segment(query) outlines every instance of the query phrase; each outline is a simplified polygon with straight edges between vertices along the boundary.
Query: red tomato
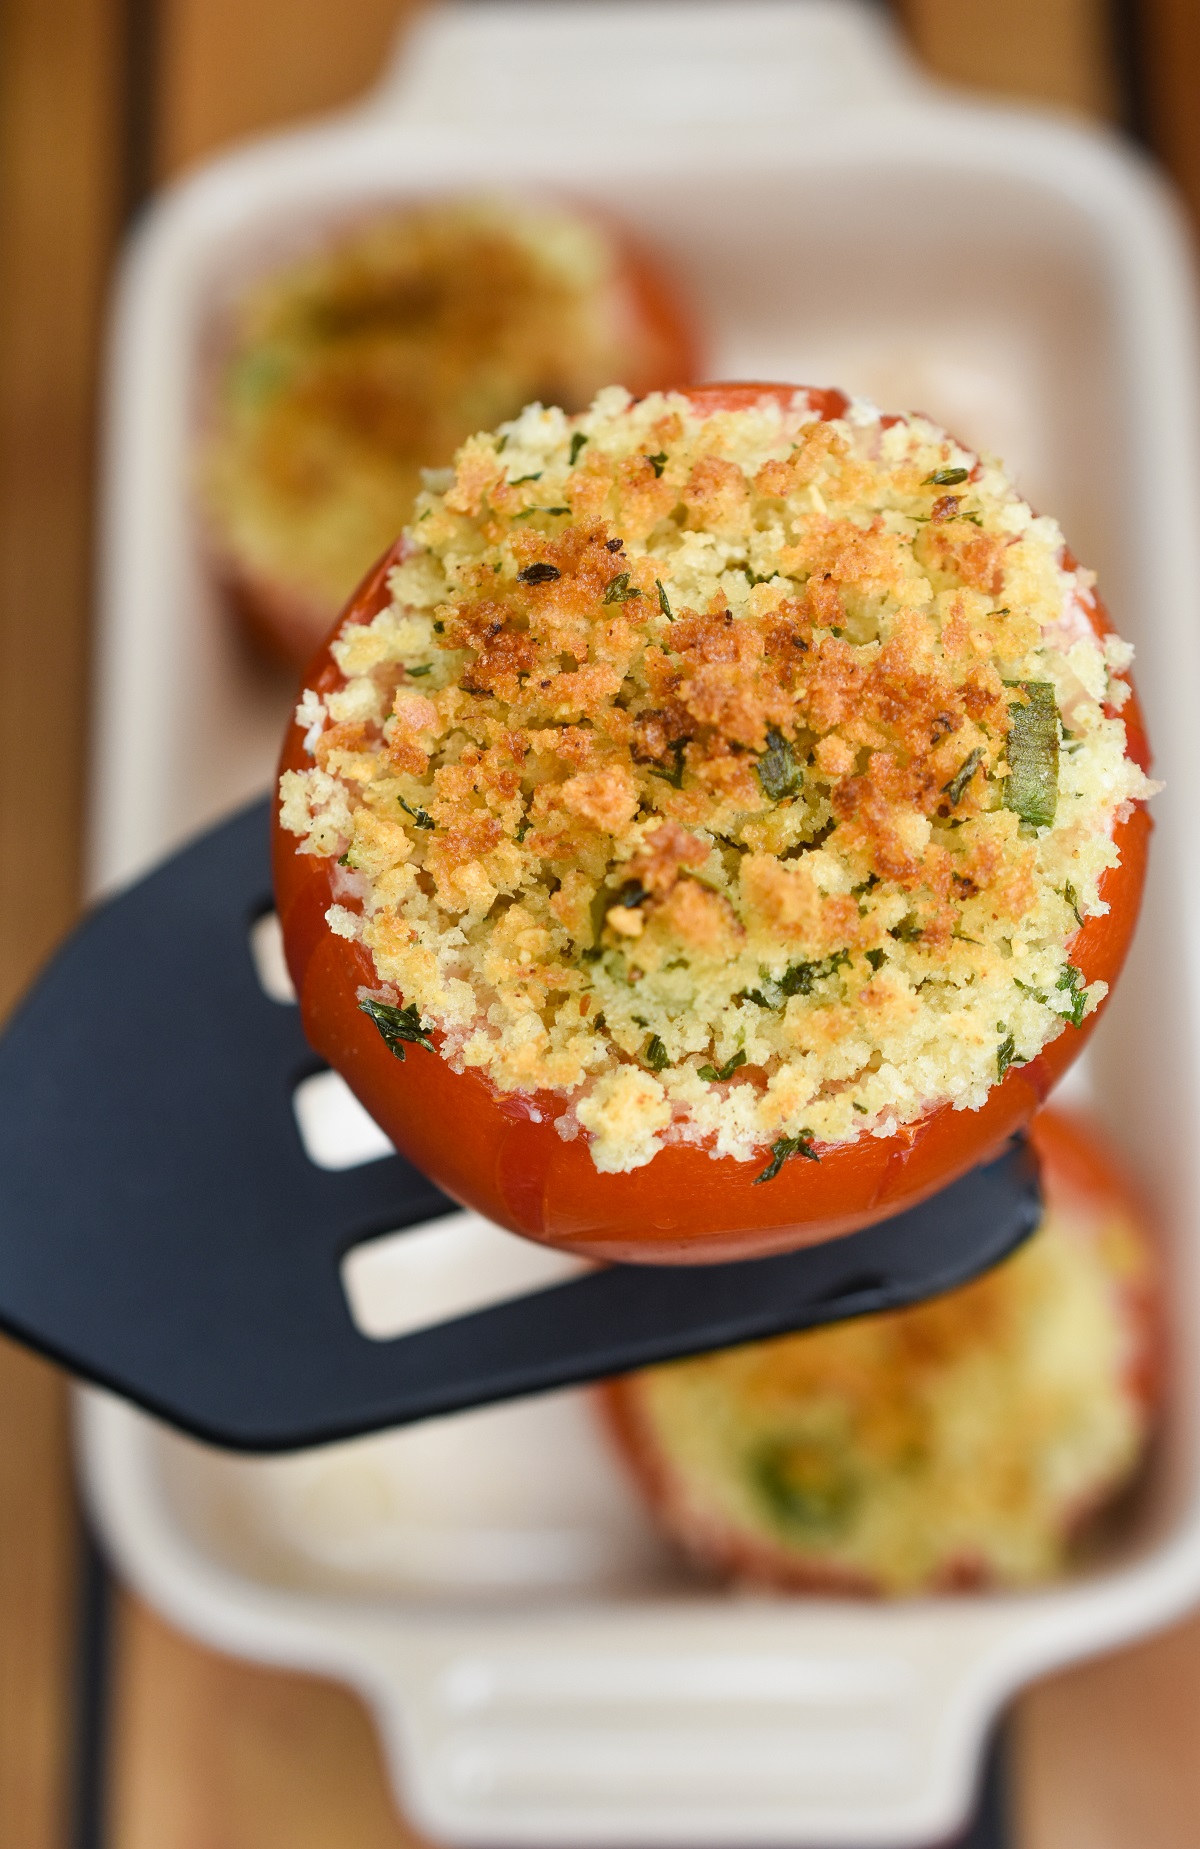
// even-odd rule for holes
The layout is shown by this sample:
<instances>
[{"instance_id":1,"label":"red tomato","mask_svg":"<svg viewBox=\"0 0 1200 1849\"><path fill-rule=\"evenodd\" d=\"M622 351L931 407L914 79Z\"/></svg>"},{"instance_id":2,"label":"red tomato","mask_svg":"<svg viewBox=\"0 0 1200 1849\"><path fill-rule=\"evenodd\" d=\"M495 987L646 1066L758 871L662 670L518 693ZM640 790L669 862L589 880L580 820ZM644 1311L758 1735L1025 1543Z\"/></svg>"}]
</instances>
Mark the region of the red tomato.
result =
<instances>
[{"instance_id":1,"label":"red tomato","mask_svg":"<svg viewBox=\"0 0 1200 1849\"><path fill-rule=\"evenodd\" d=\"M1052 1106L1036 1114L1029 1135L1039 1160L1047 1213L1071 1222L1072 1240L1098 1250L1123 1333L1120 1374L1111 1385L1133 1401L1145 1434L1162 1399L1164 1331L1155 1228L1144 1202L1111 1157L1096 1128ZM886 1590L876 1577L831 1559L819 1531L789 1547L722 1501L719 1485L697 1476L692 1458L674 1445L647 1399L647 1386L661 1370L651 1369L604 1382L597 1391L598 1406L622 1456L663 1527L698 1563L760 1586L839 1595L877 1595ZM997 1337L993 1316L980 1316L972 1285L944 1296L939 1317L940 1339L965 1353L987 1350ZM1057 1510L1047 1517L1059 1534L1078 1535L1121 1487L1109 1474L1087 1487L1069 1481L1060 1490ZM979 1559L948 1550L925 1585L908 1590L966 1591L997 1582ZM892 1352L893 1388L901 1389L909 1372L920 1373L926 1355L942 1352L936 1336ZM920 1329L932 1306L922 1305L884 1317ZM775 1407L787 1406L789 1373L784 1366L775 1377ZM841 1395L846 1377L834 1363L828 1375L831 1392ZM939 1511L930 1503L925 1514L934 1533ZM873 1378L877 1389L887 1378L881 1360ZM1030 1469L1037 1470L1036 1440L1031 1438Z\"/></svg>"},{"instance_id":2,"label":"red tomato","mask_svg":"<svg viewBox=\"0 0 1200 1849\"><path fill-rule=\"evenodd\" d=\"M721 1261L791 1249L852 1231L908 1208L992 1156L1027 1122L1091 1036L1102 1009L1095 1009L1079 1029L1068 1025L1028 1065L1012 1066L978 1111L942 1105L884 1139L867 1134L852 1143L824 1148L818 1161L788 1160L770 1185L753 1186L761 1164L713 1157L693 1146L667 1146L647 1165L624 1175L597 1172L583 1136L564 1142L554 1127L567 1102L559 1093L502 1094L476 1069L457 1073L437 1055L415 1047L399 1062L358 1006L359 989L379 986L369 951L330 932L323 919L333 899L331 860L298 852L298 840L275 825L275 891L287 955L310 1042L337 1069L396 1146L451 1196L515 1233L601 1259L656 1263ZM1116 982L1138 915L1151 823L1140 804L1113 832L1121 863L1103 875L1099 889L1109 911L1086 921L1067 947L1086 981ZM740 409L768 397L790 402L795 386L752 383L703 386L687 394L701 410ZM404 553L401 540L363 582L343 620L367 622L388 603L387 574ZM323 695L343 682L326 642L305 682ZM1148 748L1135 696L1123 709L1131 755L1145 767ZM825 419L839 416L848 401L839 392L813 391L809 400ZM292 723L279 769L306 765L301 729ZM1112 628L1098 601L1092 619L1098 634Z\"/></svg>"}]
</instances>

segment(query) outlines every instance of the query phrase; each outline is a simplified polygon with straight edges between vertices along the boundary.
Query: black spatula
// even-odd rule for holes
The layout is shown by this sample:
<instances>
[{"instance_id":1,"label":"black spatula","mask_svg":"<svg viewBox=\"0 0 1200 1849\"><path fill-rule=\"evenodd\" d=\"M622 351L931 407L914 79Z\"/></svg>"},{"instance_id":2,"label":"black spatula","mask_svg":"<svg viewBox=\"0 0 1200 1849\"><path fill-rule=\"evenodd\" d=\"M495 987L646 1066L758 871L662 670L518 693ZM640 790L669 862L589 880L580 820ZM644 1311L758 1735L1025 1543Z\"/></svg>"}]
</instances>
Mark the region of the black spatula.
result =
<instances>
[{"instance_id":1,"label":"black spatula","mask_svg":"<svg viewBox=\"0 0 1200 1849\"><path fill-rule=\"evenodd\" d=\"M914 1302L965 1281L1000 1260L1032 1231L1041 1213L1034 1162L1019 1143L921 1207L849 1237L780 1257L700 1267L612 1266L383 1343L360 1334L341 1288L339 1261L361 1239L449 1213L455 1205L395 1154L340 1173L317 1168L304 1152L291 1104L296 1083L319 1066L304 1040L297 1011L267 998L248 943L251 922L271 906L266 802L237 814L89 917L52 963L0 1039L0 1326L195 1435L228 1446L261 1451L304 1446L626 1370L648 1363Z\"/></svg>"}]
</instances>

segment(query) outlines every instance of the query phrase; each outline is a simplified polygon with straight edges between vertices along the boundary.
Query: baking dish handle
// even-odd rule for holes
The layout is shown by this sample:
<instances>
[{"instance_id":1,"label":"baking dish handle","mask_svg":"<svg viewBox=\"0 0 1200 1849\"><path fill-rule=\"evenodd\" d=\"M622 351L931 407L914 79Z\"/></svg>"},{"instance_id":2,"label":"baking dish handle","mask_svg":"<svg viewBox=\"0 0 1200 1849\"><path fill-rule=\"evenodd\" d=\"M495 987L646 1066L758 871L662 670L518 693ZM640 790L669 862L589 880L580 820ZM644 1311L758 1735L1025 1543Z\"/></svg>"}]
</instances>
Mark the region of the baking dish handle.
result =
<instances>
[{"instance_id":1,"label":"baking dish handle","mask_svg":"<svg viewBox=\"0 0 1200 1849\"><path fill-rule=\"evenodd\" d=\"M928 1604L891 1618L883 1633L872 1610L809 1601L755 1601L736 1607L736 1629L711 1627L704 1612L651 1606L597 1617L588 1634L573 1621L569 1650L554 1643L554 1621L541 1612L521 1625L473 1627L470 1645L409 1636L401 1649L376 1638L370 1694L403 1812L434 1838L466 1844L599 1844L646 1839L646 1818L655 1817L654 1842L698 1849L734 1842L902 1847L947 1841L964 1828L975 1804L986 1741L1000 1705L1016 1681L1011 1617L965 1601L944 1622Z\"/></svg>"},{"instance_id":2,"label":"baking dish handle","mask_svg":"<svg viewBox=\"0 0 1200 1849\"><path fill-rule=\"evenodd\" d=\"M688 6L686 34L681 29L681 8L670 0L574 0L568 7L543 0L460 0L433 10L403 36L367 109L413 126L477 135L535 136L545 169L547 133L558 122L575 137L704 133L758 135L775 123L793 128L799 116L841 105L877 104L927 89L883 9L864 0L810 0L784 7L775 0L703 0Z\"/></svg>"}]
</instances>

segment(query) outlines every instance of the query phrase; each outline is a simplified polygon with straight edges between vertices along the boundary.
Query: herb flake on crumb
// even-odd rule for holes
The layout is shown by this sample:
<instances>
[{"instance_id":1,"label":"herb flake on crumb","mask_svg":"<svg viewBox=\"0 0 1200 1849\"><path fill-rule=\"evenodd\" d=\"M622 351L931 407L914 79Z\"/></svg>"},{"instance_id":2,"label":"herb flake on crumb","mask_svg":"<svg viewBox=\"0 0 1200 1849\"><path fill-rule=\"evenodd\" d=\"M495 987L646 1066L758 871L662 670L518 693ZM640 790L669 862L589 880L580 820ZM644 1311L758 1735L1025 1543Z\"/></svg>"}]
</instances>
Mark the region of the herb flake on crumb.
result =
<instances>
[{"instance_id":1,"label":"herb flake on crumb","mask_svg":"<svg viewBox=\"0 0 1200 1849\"><path fill-rule=\"evenodd\" d=\"M606 586L602 600L603 605L623 604L641 596L641 591L629 584L629 570L617 574Z\"/></svg>"},{"instance_id":2,"label":"herb flake on crumb","mask_svg":"<svg viewBox=\"0 0 1200 1849\"><path fill-rule=\"evenodd\" d=\"M424 1031L416 1004L411 1003L402 1008L370 997L364 997L358 1003L359 1009L372 1020L389 1050L402 1061L405 1057L405 1044L411 1044L436 1053L435 1047Z\"/></svg>"},{"instance_id":3,"label":"herb flake on crumb","mask_svg":"<svg viewBox=\"0 0 1200 1849\"><path fill-rule=\"evenodd\" d=\"M645 1063L653 1072L660 1072L668 1067L671 1062L663 1041L655 1034L648 1040L643 1057Z\"/></svg>"},{"instance_id":4,"label":"herb flake on crumb","mask_svg":"<svg viewBox=\"0 0 1200 1849\"><path fill-rule=\"evenodd\" d=\"M767 748L760 756L756 769L761 787L768 798L777 802L795 794L800 788L803 778L801 767L797 764L791 744L781 732L772 728L767 731Z\"/></svg>"},{"instance_id":5,"label":"herb flake on crumb","mask_svg":"<svg viewBox=\"0 0 1200 1849\"><path fill-rule=\"evenodd\" d=\"M401 796L396 796L401 807L412 819L417 827L433 831L436 825L433 819L424 808L419 806L414 808Z\"/></svg>"},{"instance_id":6,"label":"herb flake on crumb","mask_svg":"<svg viewBox=\"0 0 1200 1849\"><path fill-rule=\"evenodd\" d=\"M1082 1025L1087 1005L1086 983L1083 971L1068 963L1060 973L1055 985L1057 991L1065 991L1070 1010L1064 1016L1076 1029Z\"/></svg>"},{"instance_id":7,"label":"herb flake on crumb","mask_svg":"<svg viewBox=\"0 0 1200 1849\"><path fill-rule=\"evenodd\" d=\"M740 1049L718 1068L709 1063L698 1067L698 1076L709 1083L724 1082L731 1078L734 1072L746 1063L746 1053Z\"/></svg>"},{"instance_id":8,"label":"herb flake on crumb","mask_svg":"<svg viewBox=\"0 0 1200 1849\"><path fill-rule=\"evenodd\" d=\"M765 1169L753 1179L753 1186L773 1180L779 1173L785 1162L790 1158L797 1155L812 1161L820 1161L812 1146L813 1138L811 1131L804 1129L794 1136L782 1136L771 1145L772 1159Z\"/></svg>"}]
</instances>

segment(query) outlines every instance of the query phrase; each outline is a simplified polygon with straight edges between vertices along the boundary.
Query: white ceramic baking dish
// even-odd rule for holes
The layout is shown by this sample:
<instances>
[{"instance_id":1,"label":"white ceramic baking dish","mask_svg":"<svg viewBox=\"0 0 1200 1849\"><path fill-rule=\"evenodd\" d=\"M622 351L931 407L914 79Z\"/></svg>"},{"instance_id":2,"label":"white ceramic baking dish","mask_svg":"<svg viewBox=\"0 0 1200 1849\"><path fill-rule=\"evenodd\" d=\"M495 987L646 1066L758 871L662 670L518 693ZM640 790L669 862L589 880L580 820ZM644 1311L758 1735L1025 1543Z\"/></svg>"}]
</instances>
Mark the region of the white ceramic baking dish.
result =
<instances>
[{"instance_id":1,"label":"white ceramic baking dish","mask_svg":"<svg viewBox=\"0 0 1200 1849\"><path fill-rule=\"evenodd\" d=\"M1151 1472L1120 1539L1088 1576L1033 1596L934 1599L896 1607L717 1595L684 1578L657 1541L592 1423L586 1395L561 1394L287 1460L238 1460L196 1447L103 1395L83 1395L80 1450L92 1510L119 1569L170 1618L218 1647L344 1677L373 1707L406 1810L434 1836L490 1844L917 1844L950 1835L966 1814L985 1728L1025 1679L1166 1622L1200 1594L1200 1289L1194 1239L1200 1217L1196 793L1200 674L1199 477L1193 290L1178 220L1152 177L1109 139L1035 115L965 104L916 78L873 9L846 4L531 4L436 12L379 91L352 113L251 146L201 170L160 200L132 245L118 295L110 387L92 842L94 888L112 887L268 780L288 695L250 662L215 607L189 517L188 444L206 332L214 308L249 267L362 202L466 185L548 185L609 206L655 245L700 306L714 373L834 382L901 407L915 403L1015 464L1032 500L1055 510L1139 650L1139 679L1164 777L1146 915L1128 972L1097 1039L1087 1082L1115 1140L1154 1193L1169 1247L1175 1323L1170 1414ZM474 1292L510 1287L532 1250L466 1217L359 1255L350 1294L375 1334ZM312 1147L332 1162L370 1156L373 1144L334 1082L306 1106Z\"/></svg>"}]
</instances>

